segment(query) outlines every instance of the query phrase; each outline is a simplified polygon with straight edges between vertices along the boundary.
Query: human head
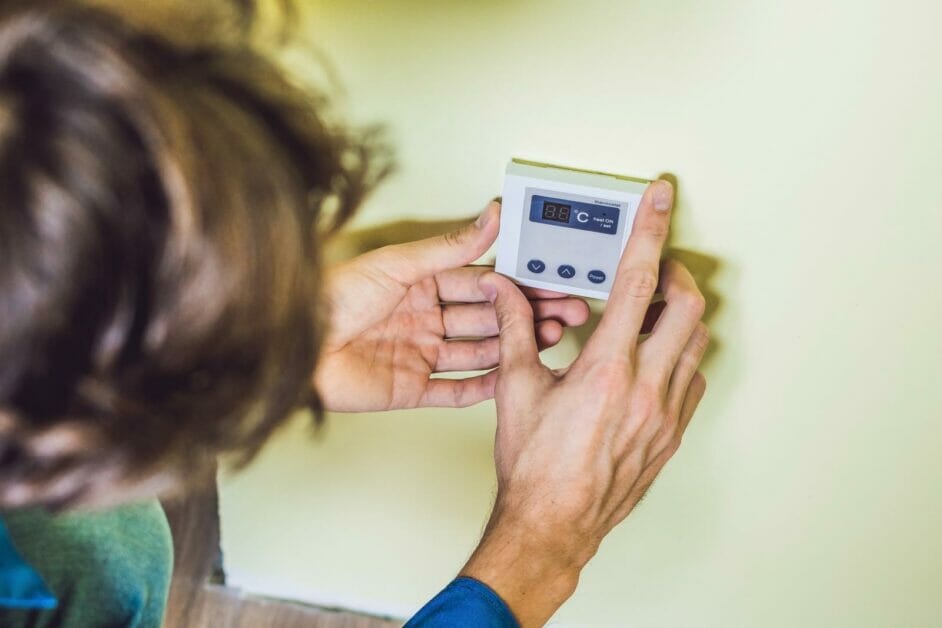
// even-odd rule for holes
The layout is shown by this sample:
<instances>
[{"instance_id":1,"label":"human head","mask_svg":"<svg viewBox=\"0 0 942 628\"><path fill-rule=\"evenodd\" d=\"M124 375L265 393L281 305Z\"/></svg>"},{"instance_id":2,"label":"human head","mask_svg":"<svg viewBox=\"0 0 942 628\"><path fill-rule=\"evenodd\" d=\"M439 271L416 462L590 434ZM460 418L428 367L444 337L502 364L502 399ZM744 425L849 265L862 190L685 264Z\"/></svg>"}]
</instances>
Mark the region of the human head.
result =
<instances>
[{"instance_id":1,"label":"human head","mask_svg":"<svg viewBox=\"0 0 942 628\"><path fill-rule=\"evenodd\" d=\"M293 86L274 64L246 45L231 42L183 47L109 12L65 2L29 2L7 9L0 19L0 507L39 503L53 506L114 501L138 490L151 491L200 475L221 452L246 462L295 407L317 404L311 383L322 330L319 242L348 217L383 171L372 166L367 143L326 121L323 101Z\"/></svg>"}]
</instances>

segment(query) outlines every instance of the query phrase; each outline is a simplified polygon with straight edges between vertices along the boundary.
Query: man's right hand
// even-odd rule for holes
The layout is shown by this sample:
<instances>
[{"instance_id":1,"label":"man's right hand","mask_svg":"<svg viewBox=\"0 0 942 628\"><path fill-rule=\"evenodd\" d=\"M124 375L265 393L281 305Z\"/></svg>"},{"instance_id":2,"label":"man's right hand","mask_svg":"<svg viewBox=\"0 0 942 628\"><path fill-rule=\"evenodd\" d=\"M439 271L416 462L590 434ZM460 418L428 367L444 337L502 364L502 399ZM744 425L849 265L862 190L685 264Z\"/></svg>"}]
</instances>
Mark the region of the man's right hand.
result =
<instances>
[{"instance_id":1,"label":"man's right hand","mask_svg":"<svg viewBox=\"0 0 942 628\"><path fill-rule=\"evenodd\" d=\"M574 591L580 571L596 551L603 537L628 515L675 450L705 390L705 380L697 370L708 343L708 331L701 321L705 301L687 269L677 262L659 262L669 228L673 191L668 182L656 181L646 189L601 322L575 362L561 375L540 364L531 307L519 289L502 275L488 274L478 282L483 293L494 303L500 328L500 364L496 390L498 423L495 450L498 484L498 497L485 536L461 574L485 582L503 598L523 626L542 625ZM667 302L648 338L640 339L657 285Z\"/></svg>"}]
</instances>

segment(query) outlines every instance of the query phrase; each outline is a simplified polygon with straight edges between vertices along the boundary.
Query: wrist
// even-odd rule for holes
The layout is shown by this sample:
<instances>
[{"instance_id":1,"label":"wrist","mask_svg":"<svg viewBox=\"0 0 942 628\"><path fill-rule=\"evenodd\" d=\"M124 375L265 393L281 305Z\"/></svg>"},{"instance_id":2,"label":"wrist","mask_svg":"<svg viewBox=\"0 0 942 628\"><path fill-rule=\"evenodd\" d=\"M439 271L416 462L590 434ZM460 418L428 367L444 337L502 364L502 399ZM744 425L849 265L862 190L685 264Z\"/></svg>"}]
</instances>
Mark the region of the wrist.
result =
<instances>
[{"instance_id":1,"label":"wrist","mask_svg":"<svg viewBox=\"0 0 942 628\"><path fill-rule=\"evenodd\" d=\"M481 542L460 574L483 582L496 592L513 612L521 626L543 625L559 607L575 590L581 571L595 550L574 551L571 537L551 530L540 522L532 522L495 510Z\"/></svg>"}]
</instances>

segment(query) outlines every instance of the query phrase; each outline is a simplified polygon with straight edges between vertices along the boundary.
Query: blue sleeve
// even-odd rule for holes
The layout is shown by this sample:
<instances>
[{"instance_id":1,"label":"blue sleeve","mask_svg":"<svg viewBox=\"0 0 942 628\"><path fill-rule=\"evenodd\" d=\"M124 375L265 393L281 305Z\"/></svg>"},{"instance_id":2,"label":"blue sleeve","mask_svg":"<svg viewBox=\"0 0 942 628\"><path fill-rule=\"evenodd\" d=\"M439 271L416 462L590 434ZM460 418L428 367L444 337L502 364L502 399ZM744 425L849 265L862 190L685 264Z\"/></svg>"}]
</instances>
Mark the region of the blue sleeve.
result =
<instances>
[{"instance_id":1,"label":"blue sleeve","mask_svg":"<svg viewBox=\"0 0 942 628\"><path fill-rule=\"evenodd\" d=\"M56 600L41 577L22 558L10 539L5 523L0 518L0 608L31 609L48 609L56 607Z\"/></svg>"},{"instance_id":2,"label":"blue sleeve","mask_svg":"<svg viewBox=\"0 0 942 628\"><path fill-rule=\"evenodd\" d=\"M459 577L449 584L446 588L430 601L411 619L407 622L404 628L436 628L443 627L494 628L519 628L519 625L508 607L492 589L475 579L464 577Z\"/></svg>"}]
</instances>

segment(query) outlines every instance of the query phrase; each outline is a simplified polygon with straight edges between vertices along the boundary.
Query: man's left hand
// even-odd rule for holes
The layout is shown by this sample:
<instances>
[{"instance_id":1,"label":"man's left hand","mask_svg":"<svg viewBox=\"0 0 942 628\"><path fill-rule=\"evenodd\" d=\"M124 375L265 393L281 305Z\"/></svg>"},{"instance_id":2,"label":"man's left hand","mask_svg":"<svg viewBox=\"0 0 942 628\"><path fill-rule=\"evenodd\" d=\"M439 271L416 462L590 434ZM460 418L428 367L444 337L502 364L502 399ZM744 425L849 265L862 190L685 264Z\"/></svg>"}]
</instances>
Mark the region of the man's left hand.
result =
<instances>
[{"instance_id":1,"label":"man's left hand","mask_svg":"<svg viewBox=\"0 0 942 628\"><path fill-rule=\"evenodd\" d=\"M447 235L377 249L328 270L326 295L330 306L330 326L315 377L315 385L328 411L371 411L431 406L464 407L493 397L497 371L458 379L434 378L434 374L492 369L498 365L498 328L494 307L479 290L477 278L493 269L486 266L466 266L484 254L498 236L500 205L492 201L476 222ZM589 315L588 305L582 300L546 290L523 288L534 313L536 337L541 348L553 346L562 338L563 326L583 325Z\"/></svg>"}]
</instances>

